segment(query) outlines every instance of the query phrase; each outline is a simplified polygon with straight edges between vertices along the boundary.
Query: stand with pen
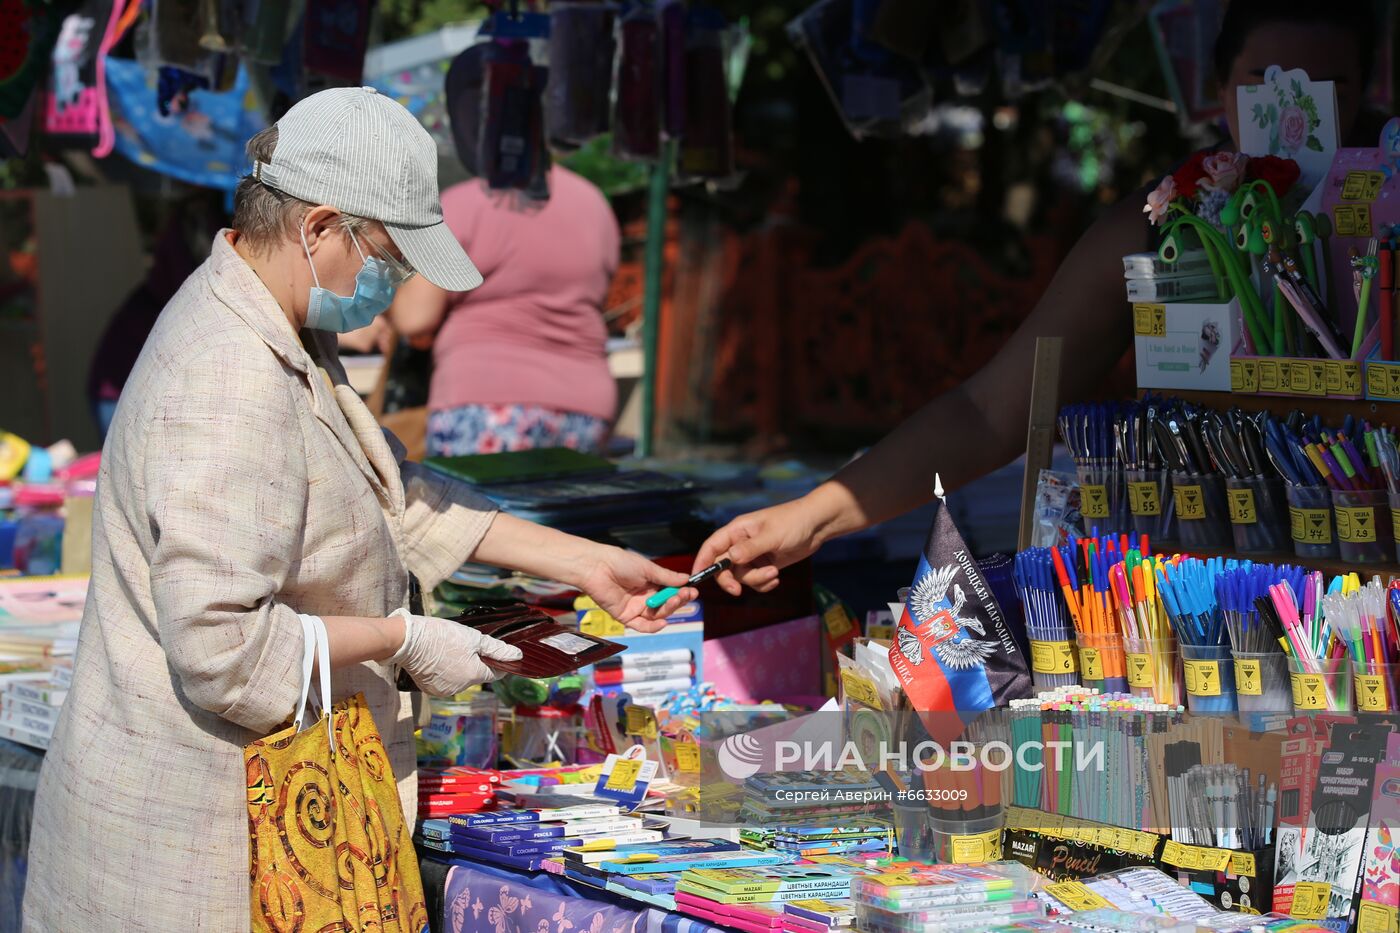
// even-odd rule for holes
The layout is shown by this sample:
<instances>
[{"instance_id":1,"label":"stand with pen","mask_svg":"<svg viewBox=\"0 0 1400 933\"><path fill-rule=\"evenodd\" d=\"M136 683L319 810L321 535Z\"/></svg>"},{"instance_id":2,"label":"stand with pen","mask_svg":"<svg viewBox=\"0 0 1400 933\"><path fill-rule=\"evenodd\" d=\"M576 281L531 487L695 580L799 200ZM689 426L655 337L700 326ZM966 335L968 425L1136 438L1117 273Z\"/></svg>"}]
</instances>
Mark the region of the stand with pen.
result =
<instances>
[{"instance_id":1,"label":"stand with pen","mask_svg":"<svg viewBox=\"0 0 1400 933\"><path fill-rule=\"evenodd\" d=\"M1121 406L1115 403L1091 403L1068 406L1061 410L1059 417L1059 431L1075 462L1080 489L1080 510L1086 535L1095 527L1115 533L1127 532L1131 524L1122 459L1124 452L1121 431Z\"/></svg>"},{"instance_id":2,"label":"stand with pen","mask_svg":"<svg viewBox=\"0 0 1400 933\"><path fill-rule=\"evenodd\" d=\"M1400 664L1368 660L1354 665L1354 691L1357 712L1400 712Z\"/></svg>"},{"instance_id":3,"label":"stand with pen","mask_svg":"<svg viewBox=\"0 0 1400 933\"><path fill-rule=\"evenodd\" d=\"M1039 691L1077 683L1077 661L1066 599L1074 597L1058 553L1052 548L1032 548L1016 554L1013 575L1023 609L1030 646L1032 681Z\"/></svg>"},{"instance_id":4,"label":"stand with pen","mask_svg":"<svg viewBox=\"0 0 1400 933\"><path fill-rule=\"evenodd\" d=\"M1227 713L1235 711L1237 705L1232 657L1223 615L1218 602L1214 585L1223 563L1218 559L1207 561L1185 559L1173 564L1164 564L1158 568L1159 587L1181 651L1188 709L1197 713Z\"/></svg>"},{"instance_id":5,"label":"stand with pen","mask_svg":"<svg viewBox=\"0 0 1400 933\"><path fill-rule=\"evenodd\" d=\"M1228 570L1216 579L1216 593L1223 612L1232 650L1238 707L1241 712L1290 712L1292 707L1287 659L1281 645L1283 635L1269 598L1269 589L1280 577L1302 579L1300 568L1277 568L1261 565L1249 565Z\"/></svg>"},{"instance_id":6,"label":"stand with pen","mask_svg":"<svg viewBox=\"0 0 1400 933\"><path fill-rule=\"evenodd\" d=\"M1333 520L1331 492L1326 485L1300 485L1289 482L1285 484L1289 511L1291 538L1295 555L1299 557L1318 559L1336 559L1339 555Z\"/></svg>"},{"instance_id":7,"label":"stand with pen","mask_svg":"<svg viewBox=\"0 0 1400 933\"><path fill-rule=\"evenodd\" d=\"M1133 536L1147 535L1157 547L1166 550L1172 550L1178 542L1177 523L1170 477L1167 471L1160 469L1130 469L1123 472L1131 519Z\"/></svg>"},{"instance_id":8,"label":"stand with pen","mask_svg":"<svg viewBox=\"0 0 1400 933\"><path fill-rule=\"evenodd\" d=\"M1334 489L1332 493L1341 560L1351 563L1388 563L1396 557L1396 551L1387 492L1383 489Z\"/></svg>"},{"instance_id":9,"label":"stand with pen","mask_svg":"<svg viewBox=\"0 0 1400 933\"><path fill-rule=\"evenodd\" d=\"M1226 483L1231 525L1236 551L1242 554L1280 553L1288 551L1291 535L1282 481L1259 475L1227 477Z\"/></svg>"},{"instance_id":10,"label":"stand with pen","mask_svg":"<svg viewBox=\"0 0 1400 933\"><path fill-rule=\"evenodd\" d=\"M1175 471L1171 474L1180 542L1184 549L1218 549L1230 546L1232 537L1227 520L1228 508L1223 477L1215 473L1200 473Z\"/></svg>"},{"instance_id":11,"label":"stand with pen","mask_svg":"<svg viewBox=\"0 0 1400 933\"><path fill-rule=\"evenodd\" d=\"M1295 713L1331 712L1350 712L1352 708L1352 685L1351 662L1346 658L1314 658L1289 656L1289 666Z\"/></svg>"}]
</instances>

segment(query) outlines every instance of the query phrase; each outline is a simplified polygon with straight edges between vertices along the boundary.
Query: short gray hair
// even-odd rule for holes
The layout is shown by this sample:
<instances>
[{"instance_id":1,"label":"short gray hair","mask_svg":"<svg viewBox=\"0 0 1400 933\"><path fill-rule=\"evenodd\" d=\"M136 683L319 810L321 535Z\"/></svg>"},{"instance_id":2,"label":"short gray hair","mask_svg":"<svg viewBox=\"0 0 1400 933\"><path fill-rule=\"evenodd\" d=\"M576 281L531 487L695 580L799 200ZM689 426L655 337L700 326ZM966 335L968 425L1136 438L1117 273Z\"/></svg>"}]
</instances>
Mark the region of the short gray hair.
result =
<instances>
[{"instance_id":1,"label":"short gray hair","mask_svg":"<svg viewBox=\"0 0 1400 933\"><path fill-rule=\"evenodd\" d=\"M296 237L306 212L316 205L267 186L251 174L239 180L234 197L233 227L255 255L269 251L284 239ZM270 162L278 141L278 127L273 124L251 137L246 146L246 154L253 163ZM349 232L359 231L369 223L364 218L342 213L342 225Z\"/></svg>"}]
</instances>

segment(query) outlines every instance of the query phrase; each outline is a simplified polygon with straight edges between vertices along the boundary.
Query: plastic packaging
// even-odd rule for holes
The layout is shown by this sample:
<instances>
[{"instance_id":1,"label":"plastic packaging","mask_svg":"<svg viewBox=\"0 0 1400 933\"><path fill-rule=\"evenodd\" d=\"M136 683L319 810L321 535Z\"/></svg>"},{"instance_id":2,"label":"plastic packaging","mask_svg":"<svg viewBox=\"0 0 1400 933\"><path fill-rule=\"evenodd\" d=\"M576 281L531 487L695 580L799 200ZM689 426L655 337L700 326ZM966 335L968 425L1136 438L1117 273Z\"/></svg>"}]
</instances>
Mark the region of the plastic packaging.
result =
<instances>
[{"instance_id":1,"label":"plastic packaging","mask_svg":"<svg viewBox=\"0 0 1400 933\"><path fill-rule=\"evenodd\" d=\"M1348 563L1387 563L1396 559L1396 555L1388 496L1386 490L1333 490L1332 495L1340 558Z\"/></svg>"},{"instance_id":2,"label":"plastic packaging","mask_svg":"<svg viewBox=\"0 0 1400 933\"><path fill-rule=\"evenodd\" d=\"M1123 473L1131 518L1132 530L1135 536L1145 534L1149 536L1150 543L1156 550L1171 550L1178 542L1177 523L1169 474L1164 470L1128 470Z\"/></svg>"},{"instance_id":3,"label":"plastic packaging","mask_svg":"<svg viewBox=\"0 0 1400 933\"><path fill-rule=\"evenodd\" d=\"M545 97L546 128L551 143L573 148L609 130L615 44L614 30L617 7L608 3L565 3L550 7L549 74Z\"/></svg>"},{"instance_id":4,"label":"plastic packaging","mask_svg":"<svg viewBox=\"0 0 1400 933\"><path fill-rule=\"evenodd\" d=\"M1259 653L1233 652L1234 664L1234 675L1238 704L1240 712L1290 712L1293 706L1287 658L1281 651Z\"/></svg>"},{"instance_id":5,"label":"plastic packaging","mask_svg":"<svg viewBox=\"0 0 1400 933\"><path fill-rule=\"evenodd\" d=\"M1179 707L1184 701L1184 682L1177 645L1175 639L1143 639L1125 638L1124 647L1129 692L1136 696L1153 698L1155 702Z\"/></svg>"},{"instance_id":6,"label":"plastic packaging","mask_svg":"<svg viewBox=\"0 0 1400 933\"><path fill-rule=\"evenodd\" d=\"M1180 644L1188 708L1192 713L1226 713L1235 711L1237 703L1232 651L1229 645L1218 646L1214 645L1205 646Z\"/></svg>"},{"instance_id":7,"label":"plastic packaging","mask_svg":"<svg viewBox=\"0 0 1400 933\"><path fill-rule=\"evenodd\" d=\"M688 13L684 47L684 77L685 99L684 130L679 134L680 144L676 171L682 176L703 179L724 179L734 174L733 132L725 62L725 23L712 8L696 7Z\"/></svg>"},{"instance_id":8,"label":"plastic packaging","mask_svg":"<svg viewBox=\"0 0 1400 933\"><path fill-rule=\"evenodd\" d=\"M517 189L536 199L548 198L547 176L550 160L544 137L543 96L549 70L532 63L527 42L518 40L493 40L485 55L478 160L479 175L494 189Z\"/></svg>"},{"instance_id":9,"label":"plastic packaging","mask_svg":"<svg viewBox=\"0 0 1400 933\"><path fill-rule=\"evenodd\" d=\"M1336 559L1339 555L1332 512L1332 501L1331 490L1326 486L1301 486L1287 483L1286 492L1289 506L1290 534L1295 554L1300 557L1327 559Z\"/></svg>"},{"instance_id":10,"label":"plastic packaging","mask_svg":"<svg viewBox=\"0 0 1400 933\"><path fill-rule=\"evenodd\" d=\"M497 700L491 693L483 693L462 703L451 699L435 699L430 702L431 719L417 736L418 767L447 767L464 766L476 768L493 768L498 760L497 723Z\"/></svg>"},{"instance_id":11,"label":"plastic packaging","mask_svg":"<svg viewBox=\"0 0 1400 933\"><path fill-rule=\"evenodd\" d=\"M1346 658L1309 659L1290 655L1288 659L1294 711L1301 714L1319 712L1350 712L1352 708L1352 696L1353 680L1350 660Z\"/></svg>"},{"instance_id":12,"label":"plastic packaging","mask_svg":"<svg viewBox=\"0 0 1400 933\"><path fill-rule=\"evenodd\" d=\"M521 764L574 763L581 743L580 736L583 726L583 713L580 707L564 708L544 707L517 707L505 751L506 756Z\"/></svg>"},{"instance_id":13,"label":"plastic packaging","mask_svg":"<svg viewBox=\"0 0 1400 933\"><path fill-rule=\"evenodd\" d=\"M1229 529L1227 503L1223 478L1218 474L1194 474L1175 471L1171 473L1180 544L1184 549L1201 548L1215 549L1229 547L1232 543L1232 535Z\"/></svg>"},{"instance_id":14,"label":"plastic packaging","mask_svg":"<svg viewBox=\"0 0 1400 933\"><path fill-rule=\"evenodd\" d=\"M1291 538L1288 514L1285 507L1286 500L1282 480L1256 476L1242 478L1230 477L1226 479L1227 499L1235 549L1242 554L1285 553L1289 550Z\"/></svg>"},{"instance_id":15,"label":"plastic packaging","mask_svg":"<svg viewBox=\"0 0 1400 933\"><path fill-rule=\"evenodd\" d=\"M58 573L61 566L64 520L57 515L46 512L37 512L21 516L16 529L13 547L13 565L22 574L33 576L52 575Z\"/></svg>"},{"instance_id":16,"label":"plastic packaging","mask_svg":"<svg viewBox=\"0 0 1400 933\"><path fill-rule=\"evenodd\" d=\"M1354 673L1353 677L1356 708L1358 712L1400 712L1400 665L1373 661L1353 663Z\"/></svg>"},{"instance_id":17,"label":"plastic packaging","mask_svg":"<svg viewBox=\"0 0 1400 933\"><path fill-rule=\"evenodd\" d=\"M616 81L617 92L613 122L613 152L623 159L653 160L660 156L662 106L661 93L660 30L654 11L649 7L635 5L623 16L618 29L620 40Z\"/></svg>"}]
</instances>

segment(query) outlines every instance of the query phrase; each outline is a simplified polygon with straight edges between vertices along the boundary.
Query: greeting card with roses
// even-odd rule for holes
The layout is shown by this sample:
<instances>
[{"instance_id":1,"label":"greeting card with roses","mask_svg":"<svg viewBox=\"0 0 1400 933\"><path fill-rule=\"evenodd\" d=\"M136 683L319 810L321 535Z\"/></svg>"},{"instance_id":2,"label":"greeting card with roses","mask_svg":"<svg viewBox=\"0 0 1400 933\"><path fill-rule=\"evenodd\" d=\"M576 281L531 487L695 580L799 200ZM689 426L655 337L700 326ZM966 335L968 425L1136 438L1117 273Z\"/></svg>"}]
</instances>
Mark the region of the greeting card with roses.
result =
<instances>
[{"instance_id":1,"label":"greeting card with roses","mask_svg":"<svg viewBox=\"0 0 1400 933\"><path fill-rule=\"evenodd\" d=\"M1303 184L1308 191L1314 188L1326 175L1339 142L1336 114L1335 85L1329 81L1312 81L1301 68L1285 72L1276 65L1266 69L1263 84L1242 86L1237 91L1238 115L1241 151L1252 156L1268 155L1294 160L1299 164Z\"/></svg>"}]
</instances>

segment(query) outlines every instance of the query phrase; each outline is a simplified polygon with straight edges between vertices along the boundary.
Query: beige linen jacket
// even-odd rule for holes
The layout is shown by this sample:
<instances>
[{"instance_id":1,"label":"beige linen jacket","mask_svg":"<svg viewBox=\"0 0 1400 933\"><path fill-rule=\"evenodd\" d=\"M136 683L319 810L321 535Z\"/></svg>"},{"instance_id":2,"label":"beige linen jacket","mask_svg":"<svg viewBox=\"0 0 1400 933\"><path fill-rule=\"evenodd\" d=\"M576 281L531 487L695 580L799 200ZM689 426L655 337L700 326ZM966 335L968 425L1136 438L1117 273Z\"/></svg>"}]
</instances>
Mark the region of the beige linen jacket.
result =
<instances>
[{"instance_id":1,"label":"beige linen jacket","mask_svg":"<svg viewBox=\"0 0 1400 933\"><path fill-rule=\"evenodd\" d=\"M407 461L346 383L331 334L313 334L305 347L274 299L221 233L210 257L164 309L125 388L104 453L95 502L92 576L70 691L38 784L25 905L25 930L240 931L249 928L249 843L242 747L288 720L298 697L302 637L297 613L380 617L405 604L409 570L431 588L469 557L493 520L491 503ZM415 754L410 696L399 692L386 665L370 663L334 672L335 699L363 691L388 747L408 819L416 815Z\"/></svg>"}]
</instances>

